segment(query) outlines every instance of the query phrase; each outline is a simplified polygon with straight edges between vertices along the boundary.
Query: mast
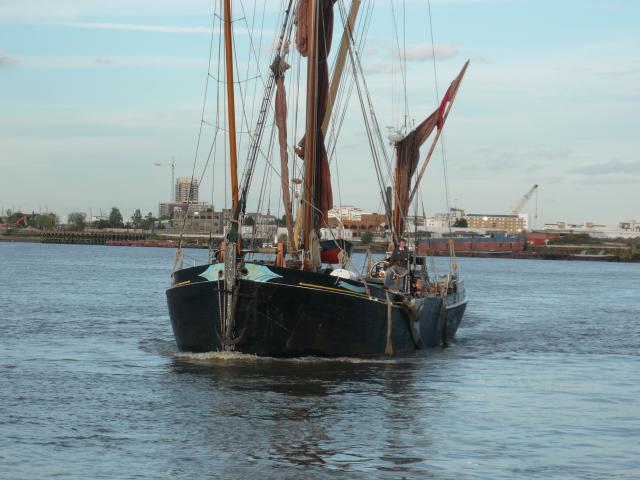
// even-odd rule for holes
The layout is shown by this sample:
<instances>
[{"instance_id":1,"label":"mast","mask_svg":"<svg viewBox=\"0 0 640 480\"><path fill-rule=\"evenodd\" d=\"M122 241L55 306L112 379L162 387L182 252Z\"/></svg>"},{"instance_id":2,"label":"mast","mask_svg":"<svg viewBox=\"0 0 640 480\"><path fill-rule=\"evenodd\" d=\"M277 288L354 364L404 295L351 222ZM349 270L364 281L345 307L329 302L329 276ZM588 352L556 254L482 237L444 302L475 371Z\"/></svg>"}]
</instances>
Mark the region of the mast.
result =
<instances>
[{"instance_id":1,"label":"mast","mask_svg":"<svg viewBox=\"0 0 640 480\"><path fill-rule=\"evenodd\" d=\"M233 59L231 21L231 9L230 0L224 0L224 26L227 96L229 133L231 181L232 191L232 210L231 223L224 249L224 281L226 293L224 297L224 317L221 323L222 343L226 351L233 350L235 346L233 338L235 323L235 313L238 296L237 272L236 257L240 242L238 234L238 185L236 139L234 94L233 71Z\"/></svg>"},{"instance_id":2,"label":"mast","mask_svg":"<svg viewBox=\"0 0 640 480\"><path fill-rule=\"evenodd\" d=\"M317 102L317 68L318 50L317 46L318 0L309 0L307 8L308 22L308 51L306 105L306 129L304 151L305 162L303 220L303 236L304 250L308 251L312 248L311 235L314 228L314 212L313 207L315 203L314 195L315 191L316 153Z\"/></svg>"},{"instance_id":3,"label":"mast","mask_svg":"<svg viewBox=\"0 0 640 480\"><path fill-rule=\"evenodd\" d=\"M227 97L229 133L231 182L232 192L232 215L235 219L238 207L238 183L237 162L236 139L235 112L233 75L233 51L231 27L231 4L230 0L224 0L224 27L225 49L226 71ZM237 224L235 229L237 235Z\"/></svg>"}]
</instances>

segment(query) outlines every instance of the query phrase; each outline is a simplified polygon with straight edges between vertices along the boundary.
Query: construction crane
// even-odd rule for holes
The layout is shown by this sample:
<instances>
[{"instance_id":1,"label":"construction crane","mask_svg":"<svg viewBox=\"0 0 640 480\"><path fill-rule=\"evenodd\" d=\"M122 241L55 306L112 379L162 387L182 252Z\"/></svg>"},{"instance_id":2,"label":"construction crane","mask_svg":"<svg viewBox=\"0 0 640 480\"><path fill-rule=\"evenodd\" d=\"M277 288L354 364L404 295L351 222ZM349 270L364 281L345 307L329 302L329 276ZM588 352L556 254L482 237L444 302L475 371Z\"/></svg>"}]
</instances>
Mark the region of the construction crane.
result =
<instances>
[{"instance_id":1,"label":"construction crane","mask_svg":"<svg viewBox=\"0 0 640 480\"><path fill-rule=\"evenodd\" d=\"M511 214L512 215L518 215L522 209L530 199L533 194L538 188L538 184L534 184L532 188L526 193L516 206L512 209Z\"/></svg>"},{"instance_id":2,"label":"construction crane","mask_svg":"<svg viewBox=\"0 0 640 480\"><path fill-rule=\"evenodd\" d=\"M14 223L13 227L16 228L18 228L22 222L24 228L28 226L27 221L28 218L27 215L23 215Z\"/></svg>"},{"instance_id":3,"label":"construction crane","mask_svg":"<svg viewBox=\"0 0 640 480\"><path fill-rule=\"evenodd\" d=\"M176 164L173 156L170 163L154 163L155 166L164 167L171 167L172 171L171 190L171 195L170 202L171 202L175 201L175 168Z\"/></svg>"}]
</instances>

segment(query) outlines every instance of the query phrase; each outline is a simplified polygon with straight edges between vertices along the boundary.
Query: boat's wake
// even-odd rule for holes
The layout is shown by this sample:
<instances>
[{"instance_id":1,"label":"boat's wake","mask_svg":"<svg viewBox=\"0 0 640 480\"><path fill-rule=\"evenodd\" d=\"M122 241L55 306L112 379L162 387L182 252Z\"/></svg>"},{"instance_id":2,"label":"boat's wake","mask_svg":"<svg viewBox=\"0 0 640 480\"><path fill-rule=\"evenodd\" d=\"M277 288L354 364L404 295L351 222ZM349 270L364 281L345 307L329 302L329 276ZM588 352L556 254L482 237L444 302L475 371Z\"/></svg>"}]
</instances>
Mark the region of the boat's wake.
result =
<instances>
[{"instance_id":1,"label":"boat's wake","mask_svg":"<svg viewBox=\"0 0 640 480\"><path fill-rule=\"evenodd\" d=\"M306 356L300 357L280 358L248 354L237 352L210 352L202 353L180 352L175 352L172 356L177 359L184 361L203 364L240 363L263 362L276 362L301 364L328 363L376 364L398 363L399 359L381 358L334 357L326 357Z\"/></svg>"},{"instance_id":2,"label":"boat's wake","mask_svg":"<svg viewBox=\"0 0 640 480\"><path fill-rule=\"evenodd\" d=\"M156 338L150 338L148 339L140 340L138 344L139 349L143 351L148 353L157 354L162 356L169 357L173 356L177 351L175 341L171 340Z\"/></svg>"}]
</instances>

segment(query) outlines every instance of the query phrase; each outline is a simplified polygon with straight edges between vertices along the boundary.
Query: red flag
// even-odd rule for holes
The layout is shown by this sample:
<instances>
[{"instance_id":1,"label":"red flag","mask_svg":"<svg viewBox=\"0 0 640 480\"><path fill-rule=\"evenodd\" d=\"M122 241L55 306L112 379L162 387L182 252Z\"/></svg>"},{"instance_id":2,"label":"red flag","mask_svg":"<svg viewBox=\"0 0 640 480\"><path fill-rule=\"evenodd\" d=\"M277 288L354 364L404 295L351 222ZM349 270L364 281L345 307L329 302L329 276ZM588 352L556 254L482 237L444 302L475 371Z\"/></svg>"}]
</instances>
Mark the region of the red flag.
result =
<instances>
[{"instance_id":1,"label":"red flag","mask_svg":"<svg viewBox=\"0 0 640 480\"><path fill-rule=\"evenodd\" d=\"M448 88L445 94L438 110L438 117L437 124L438 130L442 129L444 122L444 115L445 115L447 106L451 101L453 97L456 93L467 68L469 63L468 59L459 74L452 82Z\"/></svg>"},{"instance_id":2,"label":"red flag","mask_svg":"<svg viewBox=\"0 0 640 480\"><path fill-rule=\"evenodd\" d=\"M440 130L442 129L444 122L444 116L447 105L449 102L452 94L451 89L453 86L453 82L447 90L438 110L437 128Z\"/></svg>"}]
</instances>

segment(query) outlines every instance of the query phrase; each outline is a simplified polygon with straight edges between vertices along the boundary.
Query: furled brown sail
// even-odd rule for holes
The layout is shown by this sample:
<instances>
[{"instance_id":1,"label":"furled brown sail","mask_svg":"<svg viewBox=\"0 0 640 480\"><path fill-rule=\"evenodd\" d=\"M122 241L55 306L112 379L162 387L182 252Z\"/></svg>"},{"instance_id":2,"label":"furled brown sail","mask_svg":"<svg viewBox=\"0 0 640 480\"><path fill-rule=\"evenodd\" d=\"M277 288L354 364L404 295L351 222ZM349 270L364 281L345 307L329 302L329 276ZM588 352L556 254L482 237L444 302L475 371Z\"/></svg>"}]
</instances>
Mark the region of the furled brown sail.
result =
<instances>
[{"instance_id":1,"label":"furled brown sail","mask_svg":"<svg viewBox=\"0 0 640 480\"><path fill-rule=\"evenodd\" d=\"M285 215L286 225L288 233L289 243L292 244L294 238L292 214L292 208L289 184L289 175L287 145L287 126L286 122L287 114L287 108L286 91L284 81L284 75L289 66L280 56L274 62L271 67L274 73L276 86L275 105L275 119L278 130L278 135L281 167L280 171L282 192Z\"/></svg>"},{"instance_id":2,"label":"furled brown sail","mask_svg":"<svg viewBox=\"0 0 640 480\"><path fill-rule=\"evenodd\" d=\"M330 172L328 158L321 129L322 122L326 112L329 87L329 75L327 57L330 50L333 30L333 6L336 0L320 0L317 39L318 37L317 74L316 110L315 155L315 176L313 201L316 213L314 228L319 228L327 224L328 212L333 206ZM296 46L301 56L308 56L308 32L310 31L308 11L310 0L299 0L296 12ZM305 137L299 143L296 151L301 158L305 158L304 146Z\"/></svg>"}]
</instances>

